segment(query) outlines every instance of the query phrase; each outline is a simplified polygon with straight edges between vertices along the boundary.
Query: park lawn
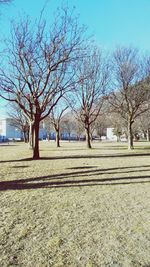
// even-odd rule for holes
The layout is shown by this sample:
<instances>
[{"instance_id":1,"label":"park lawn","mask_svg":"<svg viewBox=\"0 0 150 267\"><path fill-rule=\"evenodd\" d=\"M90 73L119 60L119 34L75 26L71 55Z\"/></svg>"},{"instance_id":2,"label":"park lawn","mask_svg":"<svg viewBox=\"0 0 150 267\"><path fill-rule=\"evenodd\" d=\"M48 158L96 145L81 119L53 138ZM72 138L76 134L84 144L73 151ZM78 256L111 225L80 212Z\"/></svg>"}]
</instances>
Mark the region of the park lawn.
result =
<instances>
[{"instance_id":1,"label":"park lawn","mask_svg":"<svg viewBox=\"0 0 150 267\"><path fill-rule=\"evenodd\" d=\"M85 148L85 143L71 142L63 142L61 148L55 148L55 142L44 142L40 143L42 160L34 161L30 160L31 152L26 144L16 143L4 146L0 145L0 260L0 266L39 267L102 267L146 267L150 266L150 147L148 143L135 143L136 150L130 152L126 149L127 143L94 142L92 151Z\"/></svg>"}]
</instances>

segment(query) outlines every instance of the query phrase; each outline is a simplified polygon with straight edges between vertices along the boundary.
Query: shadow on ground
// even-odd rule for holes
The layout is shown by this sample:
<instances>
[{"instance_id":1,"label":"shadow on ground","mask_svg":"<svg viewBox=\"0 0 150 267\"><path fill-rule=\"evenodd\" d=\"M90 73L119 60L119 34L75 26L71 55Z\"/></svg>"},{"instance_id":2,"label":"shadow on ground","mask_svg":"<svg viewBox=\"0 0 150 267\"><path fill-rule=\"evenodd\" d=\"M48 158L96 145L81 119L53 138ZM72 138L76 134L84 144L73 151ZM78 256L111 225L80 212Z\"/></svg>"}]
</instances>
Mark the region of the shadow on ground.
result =
<instances>
[{"instance_id":1,"label":"shadow on ground","mask_svg":"<svg viewBox=\"0 0 150 267\"><path fill-rule=\"evenodd\" d=\"M138 153L134 152L136 153L117 154L110 155L106 154L92 155L77 155L69 156L71 155L66 156L62 156L48 157L39 157L41 158L37 160L57 160L61 159L59 160L68 159L90 159L97 158L95 159L102 158L112 158L129 157L137 157L150 156L150 153ZM0 161L0 163L18 162L30 161L34 160L31 158L22 158L24 159L8 160Z\"/></svg>"},{"instance_id":2,"label":"shadow on ground","mask_svg":"<svg viewBox=\"0 0 150 267\"><path fill-rule=\"evenodd\" d=\"M139 171L139 168L146 168L150 167L149 165L144 165L146 166L141 166L123 167L115 168L99 169L93 170L93 166L88 166L89 170L83 170L82 166L77 168L82 170L78 171L72 172L69 172L58 174L29 178L14 180L8 180L0 182L0 191L11 190L37 189L42 188L51 188L76 187L105 185L119 185L143 183L149 183L150 181L150 175L135 176L129 177L124 176L112 178L113 177L102 178L101 175L104 174L108 175L115 174L129 173L133 172L150 171L150 169L140 169ZM138 170L127 170L130 168L138 168ZM91 176L99 176L96 178L91 178L93 179L88 178ZM87 177L83 180L82 177Z\"/></svg>"}]
</instances>

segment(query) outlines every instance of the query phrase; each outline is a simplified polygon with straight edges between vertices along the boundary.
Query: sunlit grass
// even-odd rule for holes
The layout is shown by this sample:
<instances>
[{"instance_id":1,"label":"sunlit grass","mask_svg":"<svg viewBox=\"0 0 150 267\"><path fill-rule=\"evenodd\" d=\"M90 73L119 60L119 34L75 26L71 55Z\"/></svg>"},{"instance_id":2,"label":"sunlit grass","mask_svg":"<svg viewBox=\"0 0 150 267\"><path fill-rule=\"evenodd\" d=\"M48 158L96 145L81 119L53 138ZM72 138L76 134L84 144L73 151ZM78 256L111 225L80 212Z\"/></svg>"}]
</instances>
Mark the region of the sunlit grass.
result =
<instances>
[{"instance_id":1,"label":"sunlit grass","mask_svg":"<svg viewBox=\"0 0 150 267\"><path fill-rule=\"evenodd\" d=\"M92 150L86 149L85 143L67 142L62 142L61 147L57 149L54 142L41 142L40 146L42 159L37 161L28 160L33 156L27 145L16 143L14 145L0 146L0 168L1 184L0 200L1 214L0 221L1 225L0 232L0 266L46 267L50 266L55 267L83 267L102 266L145 267L150 265L150 255L149 251L150 243L150 212L150 148L149 143L143 142L135 143L135 151L128 152L126 143L94 142Z\"/></svg>"}]
</instances>

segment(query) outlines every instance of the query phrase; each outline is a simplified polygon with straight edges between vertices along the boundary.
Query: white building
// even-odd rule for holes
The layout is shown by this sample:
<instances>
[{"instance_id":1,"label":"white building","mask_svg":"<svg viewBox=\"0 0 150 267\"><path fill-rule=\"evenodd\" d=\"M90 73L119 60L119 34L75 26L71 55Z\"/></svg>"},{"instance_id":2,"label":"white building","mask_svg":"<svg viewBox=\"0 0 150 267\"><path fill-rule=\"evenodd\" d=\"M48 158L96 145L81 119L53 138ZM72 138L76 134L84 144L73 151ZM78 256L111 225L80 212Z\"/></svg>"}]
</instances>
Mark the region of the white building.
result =
<instances>
[{"instance_id":1,"label":"white building","mask_svg":"<svg viewBox=\"0 0 150 267\"><path fill-rule=\"evenodd\" d=\"M12 125L11 123L11 119L10 118L6 118L4 119L0 119L0 141L2 141L6 139L13 140L21 140L23 136L22 132L17 127ZM75 130L73 130L69 138L69 134L65 131L64 130L61 134L61 139L64 140L69 140L67 139L73 140L77 140L77 134ZM117 136L113 134L113 128L107 128L106 137L107 140L112 140L116 141L117 140ZM42 140L47 138L47 134L45 129L42 126L44 125L41 125L39 133L39 138ZM50 135L50 139L55 139L55 131L52 129L51 128ZM83 136L83 134L81 138L82 140Z\"/></svg>"},{"instance_id":2,"label":"white building","mask_svg":"<svg viewBox=\"0 0 150 267\"><path fill-rule=\"evenodd\" d=\"M107 128L107 132L106 135L108 140L117 141L117 137L118 136L114 135L113 130L113 128Z\"/></svg>"},{"instance_id":3,"label":"white building","mask_svg":"<svg viewBox=\"0 0 150 267\"><path fill-rule=\"evenodd\" d=\"M7 139L12 140L12 139L19 140L22 138L22 134L20 130L16 127L12 125L11 124L11 119L7 118L5 119L0 119L0 139L3 140L7 138Z\"/></svg>"}]
</instances>

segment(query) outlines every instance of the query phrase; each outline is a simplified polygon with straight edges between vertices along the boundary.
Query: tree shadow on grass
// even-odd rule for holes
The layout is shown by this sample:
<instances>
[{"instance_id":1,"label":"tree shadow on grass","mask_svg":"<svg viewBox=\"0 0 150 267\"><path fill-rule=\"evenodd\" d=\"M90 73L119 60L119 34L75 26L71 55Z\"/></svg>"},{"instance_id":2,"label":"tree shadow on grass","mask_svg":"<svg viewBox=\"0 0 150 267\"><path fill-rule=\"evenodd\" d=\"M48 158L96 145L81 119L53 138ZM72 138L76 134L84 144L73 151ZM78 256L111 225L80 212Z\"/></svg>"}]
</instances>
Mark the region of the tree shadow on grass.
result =
<instances>
[{"instance_id":1,"label":"tree shadow on grass","mask_svg":"<svg viewBox=\"0 0 150 267\"><path fill-rule=\"evenodd\" d=\"M109 159L113 158L132 157L137 157L150 156L150 153L128 153L124 154L114 154L112 155L108 154L92 155L73 155L63 156L47 157L42 157L39 159L37 160L61 160L68 159L66 160L71 159L89 159L98 158L96 159L103 158L111 158ZM0 163L18 162L30 161L34 160L31 158L22 158L24 159L8 160L0 161Z\"/></svg>"},{"instance_id":2,"label":"tree shadow on grass","mask_svg":"<svg viewBox=\"0 0 150 267\"><path fill-rule=\"evenodd\" d=\"M14 144L5 143L5 144L0 143L0 147L9 147L7 148L12 147L18 146Z\"/></svg>"},{"instance_id":3,"label":"tree shadow on grass","mask_svg":"<svg viewBox=\"0 0 150 267\"><path fill-rule=\"evenodd\" d=\"M0 161L0 163L8 163L11 162L9 163L18 162L22 162L31 161L34 159L30 158L22 158L24 159L20 159L8 160Z\"/></svg>"},{"instance_id":4,"label":"tree shadow on grass","mask_svg":"<svg viewBox=\"0 0 150 267\"><path fill-rule=\"evenodd\" d=\"M85 165L87 166L80 166L68 168L66 168L72 170L79 169L87 169L96 168L98 166L91 166Z\"/></svg>"},{"instance_id":5,"label":"tree shadow on grass","mask_svg":"<svg viewBox=\"0 0 150 267\"><path fill-rule=\"evenodd\" d=\"M13 166L10 168L28 168L30 166L24 165L21 165L17 166Z\"/></svg>"},{"instance_id":6,"label":"tree shadow on grass","mask_svg":"<svg viewBox=\"0 0 150 267\"><path fill-rule=\"evenodd\" d=\"M51 180L56 179L63 179L70 175L70 177L75 178L78 176L83 177L89 176L88 177L95 175L99 175L108 174L106 175L115 174L123 174L141 172L150 172L150 168L147 167L150 167L149 165L144 165L146 166L140 166L122 167L116 168L98 169L89 171L89 169L98 168L95 166L96 167L92 166L82 167L67 168L65 169L76 170L81 170L81 171L74 172L70 173L67 172L67 173L56 174L45 176L33 178L30 178L26 179L26 183L27 182L33 181L33 179L38 180L43 180L47 179ZM137 168L139 169L137 170L133 169L134 170L128 170L126 169L131 169L133 168ZM18 179L20 180L15 180L18 181L24 181L25 179ZM140 169L138 168L145 168L144 167L148 168L146 169ZM19 173L23 173L21 172L17 172L17 175ZM11 174L12 174L12 172L8 173ZM13 172L14 175L16 172ZM87 169L88 170L86 170L83 169ZM120 171L117 171L118 170Z\"/></svg>"},{"instance_id":7,"label":"tree shadow on grass","mask_svg":"<svg viewBox=\"0 0 150 267\"><path fill-rule=\"evenodd\" d=\"M106 168L96 170L92 170L93 172L96 171L111 171L116 170L129 169L142 168L146 168L150 167L150 165L143 165L139 166L135 165L136 166L131 165L133 166L126 166L120 167L122 166L118 167ZM84 169L93 168L97 168L97 166L91 166L88 165L84 166L80 166L65 168L70 170L79 169Z\"/></svg>"},{"instance_id":8,"label":"tree shadow on grass","mask_svg":"<svg viewBox=\"0 0 150 267\"><path fill-rule=\"evenodd\" d=\"M98 176L100 177L101 174L112 174L104 171L108 171L109 169L98 170L92 170L82 171L82 170L77 172L65 173L50 175L32 178L14 180L10 181L4 181L0 182L0 191L11 190L37 189L44 188L54 188L73 187L94 186L107 185L111 186L112 185L119 185L143 183L150 183L150 177L149 175L126 177L127 176L109 178L95 178L89 179L91 178L79 179L78 176L82 177L84 176L89 177L95 175L93 176ZM122 173L120 172L114 172L112 173L118 174ZM144 182L145 179L149 179L145 181ZM112 167L111 170L113 169ZM116 169L115 167L114 170ZM122 168L117 168L120 169Z\"/></svg>"}]
</instances>

